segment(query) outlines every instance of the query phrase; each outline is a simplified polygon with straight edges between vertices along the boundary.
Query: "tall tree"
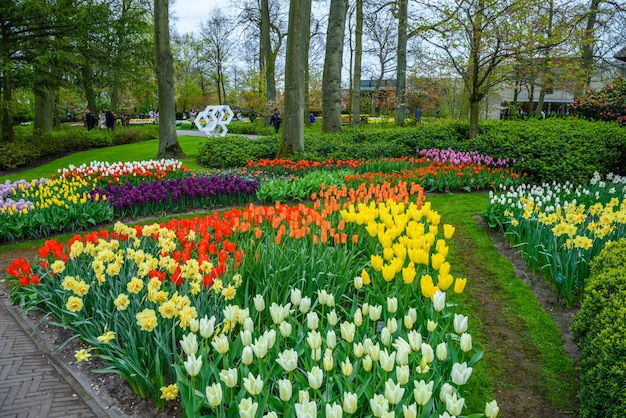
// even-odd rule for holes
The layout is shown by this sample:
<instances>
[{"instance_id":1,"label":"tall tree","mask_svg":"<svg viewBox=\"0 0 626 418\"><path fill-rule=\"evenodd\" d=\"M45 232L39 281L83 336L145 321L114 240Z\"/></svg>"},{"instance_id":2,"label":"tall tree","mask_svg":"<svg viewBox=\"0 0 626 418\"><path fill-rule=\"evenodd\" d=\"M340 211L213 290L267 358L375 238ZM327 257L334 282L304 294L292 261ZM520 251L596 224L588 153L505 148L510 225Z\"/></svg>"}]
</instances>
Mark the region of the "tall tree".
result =
<instances>
[{"instance_id":1,"label":"tall tree","mask_svg":"<svg viewBox=\"0 0 626 418\"><path fill-rule=\"evenodd\" d=\"M229 65L232 59L233 48L235 44L231 38L233 30L233 25L229 18L222 13L220 9L215 9L211 14L208 20L200 25L202 36L202 45L204 46L203 57L211 71L211 77L215 83L217 91L219 104L224 104L226 97L226 76Z\"/></svg>"},{"instance_id":2,"label":"tall tree","mask_svg":"<svg viewBox=\"0 0 626 418\"><path fill-rule=\"evenodd\" d=\"M311 12L311 0L290 0L289 15L289 22L286 53L286 59L289 65L286 69L285 76L284 110L283 115L283 126L281 143L277 156L282 158L290 156L299 151L304 151L304 110L305 70L307 54L306 50L308 31L300 30L309 20L309 16Z\"/></svg>"},{"instance_id":3,"label":"tall tree","mask_svg":"<svg viewBox=\"0 0 626 418\"><path fill-rule=\"evenodd\" d=\"M275 68L275 62L276 56L272 47L271 42L270 29L271 25L269 4L269 0L261 0L260 15L260 30L261 60L262 64L261 68L264 72L263 76L265 80L265 85L267 97L268 107L273 108L276 103L276 91Z\"/></svg>"},{"instance_id":4,"label":"tall tree","mask_svg":"<svg viewBox=\"0 0 626 418\"><path fill-rule=\"evenodd\" d=\"M501 65L510 54L511 48L511 25L515 20L515 14L521 9L522 1L518 0L453 0L445 4L431 2L427 11L428 17L434 19L425 41L447 56L450 63L462 80L468 97L470 126L469 133L470 139L478 134L479 111L481 102L486 96L491 88L505 80L509 74L501 70Z\"/></svg>"},{"instance_id":5,"label":"tall tree","mask_svg":"<svg viewBox=\"0 0 626 418\"><path fill-rule=\"evenodd\" d=\"M605 0L591 0L589 8L586 13L585 28L581 47L582 51L583 68L585 69L585 85L590 86L592 76L594 69L594 48L597 40L595 32L598 17L599 7Z\"/></svg>"},{"instance_id":6,"label":"tall tree","mask_svg":"<svg viewBox=\"0 0 626 418\"><path fill-rule=\"evenodd\" d=\"M159 120L159 146L156 158L187 158L179 144L176 131L176 120L173 75L173 58L170 45L169 22L169 0L154 0L154 29L156 70L158 86Z\"/></svg>"},{"instance_id":7,"label":"tall tree","mask_svg":"<svg viewBox=\"0 0 626 418\"><path fill-rule=\"evenodd\" d=\"M352 127L359 127L361 120L360 114L361 100L361 92L360 88L361 84L361 70L363 46L362 38L363 34L363 0L356 0L355 5L356 12L355 33L355 47L351 93L351 103Z\"/></svg>"},{"instance_id":8,"label":"tall tree","mask_svg":"<svg viewBox=\"0 0 626 418\"><path fill-rule=\"evenodd\" d=\"M403 125L405 116L406 76L407 54L407 44L410 36L408 33L408 0L398 0L397 7L398 31L397 54L396 81L396 106L395 123L398 125Z\"/></svg>"},{"instance_id":9,"label":"tall tree","mask_svg":"<svg viewBox=\"0 0 626 418\"><path fill-rule=\"evenodd\" d=\"M388 12L388 8L382 8L378 6L374 9L369 9L364 15L364 22L366 37L364 44L364 52L376 58L376 64L371 64L370 68L377 68L369 70L376 78L374 89L372 94L374 99L380 94L380 89L383 85L383 81L389 72L395 71L395 67L397 54L397 26L392 23L393 15ZM370 113L375 113L377 107L375 100L372 100L371 105Z\"/></svg>"},{"instance_id":10,"label":"tall tree","mask_svg":"<svg viewBox=\"0 0 626 418\"><path fill-rule=\"evenodd\" d=\"M348 7L348 0L331 0L326 41L326 51L325 55L322 88L322 98L323 102L322 115L322 131L330 133L341 131L341 78L344 38L345 24Z\"/></svg>"}]
</instances>

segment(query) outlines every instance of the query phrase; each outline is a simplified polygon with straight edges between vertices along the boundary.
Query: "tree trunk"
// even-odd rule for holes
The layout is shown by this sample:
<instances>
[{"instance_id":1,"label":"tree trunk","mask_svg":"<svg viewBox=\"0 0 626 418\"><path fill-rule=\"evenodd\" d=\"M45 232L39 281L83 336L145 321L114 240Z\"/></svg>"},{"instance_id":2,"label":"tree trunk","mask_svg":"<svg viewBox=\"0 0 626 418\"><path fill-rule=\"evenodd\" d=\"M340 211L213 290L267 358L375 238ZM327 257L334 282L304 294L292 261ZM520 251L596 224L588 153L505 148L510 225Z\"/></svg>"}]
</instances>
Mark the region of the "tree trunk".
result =
<instances>
[{"instance_id":1,"label":"tree trunk","mask_svg":"<svg viewBox=\"0 0 626 418\"><path fill-rule=\"evenodd\" d=\"M348 0L331 0L330 6L329 21L327 30L325 59L323 72L322 89L322 131L329 133L341 132L341 76L344 40L345 23L348 6Z\"/></svg>"},{"instance_id":2,"label":"tree trunk","mask_svg":"<svg viewBox=\"0 0 626 418\"><path fill-rule=\"evenodd\" d=\"M87 108L91 110L95 116L98 114L95 91L93 85L93 75L90 67L86 65L81 68L83 83L84 83L83 87L85 92L85 96L87 103Z\"/></svg>"},{"instance_id":3,"label":"tree trunk","mask_svg":"<svg viewBox=\"0 0 626 418\"><path fill-rule=\"evenodd\" d=\"M355 55L353 77L352 76L353 83L351 91L352 94L351 101L352 127L356 128L360 127L361 118L360 115L361 93L360 89L362 53L362 41L363 19L363 0L356 0L356 17L355 40Z\"/></svg>"},{"instance_id":4,"label":"tree trunk","mask_svg":"<svg viewBox=\"0 0 626 418\"><path fill-rule=\"evenodd\" d=\"M269 125L270 120L273 110L276 106L276 99L277 95L275 75L275 55L272 49L270 31L270 25L269 0L260 0L260 15L261 19L260 28L261 59L263 63L262 69L265 80L266 99L267 97L266 106L265 119L266 125Z\"/></svg>"},{"instance_id":5,"label":"tree trunk","mask_svg":"<svg viewBox=\"0 0 626 418\"><path fill-rule=\"evenodd\" d=\"M12 103L12 77L10 65L9 61L4 61L2 84L2 96L0 106L0 113L2 116L0 122L0 131L1 139L0 143L10 143L14 142L13 116Z\"/></svg>"},{"instance_id":6,"label":"tree trunk","mask_svg":"<svg viewBox=\"0 0 626 418\"><path fill-rule=\"evenodd\" d=\"M115 79L112 86L111 91L111 95L110 106L111 110L117 113L118 113L118 108L119 88L119 84L117 80L118 79Z\"/></svg>"},{"instance_id":7,"label":"tree trunk","mask_svg":"<svg viewBox=\"0 0 626 418\"><path fill-rule=\"evenodd\" d=\"M597 21L598 7L603 0L592 0L587 14L587 19L583 42L582 43L582 53L583 67L585 71L585 86L590 87L591 79L594 67L594 54L595 38L594 33L595 25Z\"/></svg>"},{"instance_id":8,"label":"tree trunk","mask_svg":"<svg viewBox=\"0 0 626 418\"><path fill-rule=\"evenodd\" d=\"M7 22L0 19L0 32L3 42L0 46L0 51L2 55L0 59L2 66L2 95L0 99L0 143L12 143L14 140L12 94L13 85L12 76L11 53L10 55L8 38L11 31Z\"/></svg>"},{"instance_id":9,"label":"tree trunk","mask_svg":"<svg viewBox=\"0 0 626 418\"><path fill-rule=\"evenodd\" d=\"M295 152L304 150L304 76L307 56L306 49L308 35L306 31L300 30L308 21L311 10L311 0L290 0L288 32L286 50L286 60L289 64L285 72L285 82L284 105L282 138L277 157L282 158L291 157Z\"/></svg>"},{"instance_id":10,"label":"tree trunk","mask_svg":"<svg viewBox=\"0 0 626 418\"><path fill-rule=\"evenodd\" d=\"M308 13L306 25L304 30L307 32L306 36L306 40L305 77L304 107L304 115L309 115L311 111L310 106L310 81L309 60L309 56L311 37L311 13ZM310 127L310 118L305 117L305 125Z\"/></svg>"},{"instance_id":11,"label":"tree trunk","mask_svg":"<svg viewBox=\"0 0 626 418\"><path fill-rule=\"evenodd\" d=\"M470 99L469 106L470 106L469 117L469 139L472 139L476 137L478 133L478 124L479 118L480 100Z\"/></svg>"},{"instance_id":12,"label":"tree trunk","mask_svg":"<svg viewBox=\"0 0 626 418\"><path fill-rule=\"evenodd\" d=\"M540 89L540 90L537 107L537 115L541 115L541 112L543 109L544 102L545 100L546 89L543 85Z\"/></svg>"},{"instance_id":13,"label":"tree trunk","mask_svg":"<svg viewBox=\"0 0 626 418\"><path fill-rule=\"evenodd\" d=\"M395 122L399 127L404 125L405 96L406 76L406 61L407 63L406 51L408 39L407 29L408 21L408 0L398 0L398 34L397 57L396 82L396 107Z\"/></svg>"},{"instance_id":14,"label":"tree trunk","mask_svg":"<svg viewBox=\"0 0 626 418\"><path fill-rule=\"evenodd\" d=\"M43 133L52 131L53 127L54 101L55 97L53 89L41 83L35 90L35 100L34 121L33 125L34 129Z\"/></svg>"},{"instance_id":15,"label":"tree trunk","mask_svg":"<svg viewBox=\"0 0 626 418\"><path fill-rule=\"evenodd\" d=\"M158 88L159 136L159 146L156 158L187 158L179 144L176 131L176 122L173 77L173 59L170 46L169 23L168 15L169 4L169 0L154 0L154 26L156 69Z\"/></svg>"}]
</instances>

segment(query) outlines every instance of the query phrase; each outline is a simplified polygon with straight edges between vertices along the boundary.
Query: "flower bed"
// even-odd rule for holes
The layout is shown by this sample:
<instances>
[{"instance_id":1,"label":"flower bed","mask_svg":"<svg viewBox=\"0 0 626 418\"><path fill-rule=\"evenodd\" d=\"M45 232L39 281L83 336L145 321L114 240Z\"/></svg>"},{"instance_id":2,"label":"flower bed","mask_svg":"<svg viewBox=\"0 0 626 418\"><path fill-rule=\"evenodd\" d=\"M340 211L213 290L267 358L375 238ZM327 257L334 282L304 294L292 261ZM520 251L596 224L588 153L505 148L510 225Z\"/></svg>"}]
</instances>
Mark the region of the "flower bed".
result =
<instances>
[{"instance_id":1,"label":"flower bed","mask_svg":"<svg viewBox=\"0 0 626 418\"><path fill-rule=\"evenodd\" d=\"M516 189L511 188L502 194L490 194L489 208L485 216L491 226L499 226L513 245L518 248L532 270L539 271L554 285L558 296L563 296L570 307L582 296L589 273L589 263L609 241L626 237L626 178L610 175L603 181L597 173L588 185L558 184L545 184L541 186L522 185Z\"/></svg>"},{"instance_id":2,"label":"flower bed","mask_svg":"<svg viewBox=\"0 0 626 418\"><path fill-rule=\"evenodd\" d=\"M129 227L119 222L110 236L106 231L73 238L66 246L50 239L40 250L41 261L32 265L17 259L10 270L15 285L11 296L24 302L27 309L44 306L88 345L75 355L79 361L98 355L109 364L104 371L117 373L126 378L137 393L153 399L159 408L169 399L180 397L186 416L256 416L262 411L268 416L343 416L454 416L465 414L465 386L482 354L473 347L468 318L446 296L451 292L463 292L465 282L446 261L448 242L453 238L454 227L441 223L441 216L425 201L421 188L401 182L394 186L387 183L349 188L344 185L323 188L315 195L312 207L303 205L248 206L191 220L174 220L166 224ZM485 415L495 417L499 411L495 401L486 404Z\"/></svg>"},{"instance_id":3,"label":"flower bed","mask_svg":"<svg viewBox=\"0 0 626 418\"><path fill-rule=\"evenodd\" d=\"M82 230L117 219L170 212L178 212L196 208L209 208L219 205L245 204L254 198L259 183L253 180L224 176L198 176L190 172L176 160L149 161L110 164L99 162L60 170L49 179L27 181L7 182L0 187L0 241L12 241L25 238L42 238L58 233Z\"/></svg>"}]
</instances>

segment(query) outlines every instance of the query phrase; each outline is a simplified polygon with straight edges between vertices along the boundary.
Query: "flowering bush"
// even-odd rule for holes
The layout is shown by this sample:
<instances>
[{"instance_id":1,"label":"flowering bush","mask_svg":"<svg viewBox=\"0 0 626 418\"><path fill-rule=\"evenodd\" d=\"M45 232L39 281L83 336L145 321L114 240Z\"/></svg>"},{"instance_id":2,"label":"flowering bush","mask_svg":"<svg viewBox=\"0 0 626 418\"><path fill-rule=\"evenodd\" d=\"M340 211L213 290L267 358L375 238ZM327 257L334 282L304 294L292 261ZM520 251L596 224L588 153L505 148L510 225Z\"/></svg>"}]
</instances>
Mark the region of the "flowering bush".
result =
<instances>
[{"instance_id":1,"label":"flowering bush","mask_svg":"<svg viewBox=\"0 0 626 418\"><path fill-rule=\"evenodd\" d=\"M609 84L596 91L589 90L582 98L573 102L571 106L571 113L577 117L594 120L599 120L613 122L617 122L623 125L626 121L626 79L619 77Z\"/></svg>"},{"instance_id":2,"label":"flowering bush","mask_svg":"<svg viewBox=\"0 0 626 418\"><path fill-rule=\"evenodd\" d=\"M489 209L485 217L492 226L499 226L510 240L520 251L532 270L539 271L554 284L559 295L564 296L569 307L583 295L586 280L589 275L589 262L598 254L608 241L626 237L626 178L609 174L604 182L597 173L588 185L558 184L545 184L541 186L523 185L499 194L490 193Z\"/></svg>"}]
</instances>

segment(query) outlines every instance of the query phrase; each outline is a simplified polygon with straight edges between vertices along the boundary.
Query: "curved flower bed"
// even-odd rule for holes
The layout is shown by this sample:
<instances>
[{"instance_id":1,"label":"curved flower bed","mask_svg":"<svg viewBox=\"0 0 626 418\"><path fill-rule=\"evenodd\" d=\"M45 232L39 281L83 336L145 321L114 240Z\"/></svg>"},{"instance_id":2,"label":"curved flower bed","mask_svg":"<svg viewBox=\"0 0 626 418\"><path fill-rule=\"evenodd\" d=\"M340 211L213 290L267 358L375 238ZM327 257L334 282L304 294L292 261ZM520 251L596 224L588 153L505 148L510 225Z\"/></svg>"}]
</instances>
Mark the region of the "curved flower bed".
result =
<instances>
[{"instance_id":1,"label":"curved flower bed","mask_svg":"<svg viewBox=\"0 0 626 418\"><path fill-rule=\"evenodd\" d=\"M388 183L350 188L345 186L324 188L315 196L313 206L279 204L263 208L251 205L198 219L132 227L117 223L114 232L76 236L66 245L50 240L40 251L41 261L32 265L16 259L11 270L14 285L12 297L27 302L26 309L43 306L84 340L87 346L75 354L80 362L97 355L109 364L105 370L125 377L137 393L154 399L157 406L179 397L186 416L368 416L456 416L466 414L465 389L475 363L482 357L472 344L470 321L449 301L448 294L463 291L466 283L446 260L449 240L453 239L454 227L441 223L441 216L425 201L421 188L401 182L393 187ZM487 402L484 412L490 418L499 414L496 402Z\"/></svg>"}]
</instances>

